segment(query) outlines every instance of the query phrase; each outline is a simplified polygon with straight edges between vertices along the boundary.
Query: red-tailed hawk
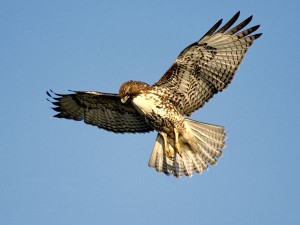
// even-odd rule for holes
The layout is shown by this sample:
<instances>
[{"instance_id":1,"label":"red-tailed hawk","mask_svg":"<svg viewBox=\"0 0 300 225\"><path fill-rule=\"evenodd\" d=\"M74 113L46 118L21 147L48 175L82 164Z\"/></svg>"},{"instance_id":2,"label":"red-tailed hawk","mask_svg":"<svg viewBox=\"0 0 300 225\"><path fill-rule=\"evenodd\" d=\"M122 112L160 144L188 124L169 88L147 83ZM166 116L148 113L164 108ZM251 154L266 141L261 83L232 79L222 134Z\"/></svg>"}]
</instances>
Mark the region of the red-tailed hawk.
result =
<instances>
[{"instance_id":1,"label":"red-tailed hawk","mask_svg":"<svg viewBox=\"0 0 300 225\"><path fill-rule=\"evenodd\" d=\"M158 133L152 154L149 161L149 166L155 168L159 172L163 172L168 175L172 174L177 177L184 175L192 176L194 172L200 173L211 165L216 164L217 158L221 156L225 141L224 127L195 121L188 118L193 112L203 106L213 95L227 87L231 81L248 48L252 45L253 41L260 37L262 33L252 34L258 29L259 25L242 30L252 20L252 16L230 29L240 15L239 11L225 25L218 29L223 20L220 20L198 41L190 45L181 52L176 60L159 81L152 85L137 81L127 81L120 87L119 94L112 94L90 91L76 91L70 94L56 94L52 91L46 93L53 99L54 109L58 114L54 117L78 120L84 120L85 123L97 126L106 130L118 133L126 133L147 132L156 130Z\"/></svg>"}]
</instances>

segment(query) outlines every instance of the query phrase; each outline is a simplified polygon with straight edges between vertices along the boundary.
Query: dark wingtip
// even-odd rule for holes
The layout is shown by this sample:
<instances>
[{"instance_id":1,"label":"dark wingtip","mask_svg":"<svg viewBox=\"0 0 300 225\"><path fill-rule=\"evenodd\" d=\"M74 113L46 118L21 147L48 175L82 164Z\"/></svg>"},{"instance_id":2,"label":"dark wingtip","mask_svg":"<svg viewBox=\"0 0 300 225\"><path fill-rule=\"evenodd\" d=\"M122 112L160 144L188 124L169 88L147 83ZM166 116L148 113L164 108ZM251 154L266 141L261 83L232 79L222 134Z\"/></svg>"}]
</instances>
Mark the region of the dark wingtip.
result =
<instances>
[{"instance_id":1,"label":"dark wingtip","mask_svg":"<svg viewBox=\"0 0 300 225\"><path fill-rule=\"evenodd\" d=\"M223 33L228 29L236 22L240 15L240 11L238 11L229 21L225 23L223 27L222 27L217 31L215 32L218 33Z\"/></svg>"},{"instance_id":2,"label":"dark wingtip","mask_svg":"<svg viewBox=\"0 0 300 225\"><path fill-rule=\"evenodd\" d=\"M250 16L246 19L242 22L245 23L245 26L251 22L253 18L253 15Z\"/></svg>"},{"instance_id":3,"label":"dark wingtip","mask_svg":"<svg viewBox=\"0 0 300 225\"><path fill-rule=\"evenodd\" d=\"M60 114L62 113L59 113L55 115L52 117L59 118L65 118Z\"/></svg>"},{"instance_id":4,"label":"dark wingtip","mask_svg":"<svg viewBox=\"0 0 300 225\"><path fill-rule=\"evenodd\" d=\"M51 89L48 91L46 91L46 94L50 97L54 99L54 96L57 95L59 94L57 94Z\"/></svg>"},{"instance_id":5,"label":"dark wingtip","mask_svg":"<svg viewBox=\"0 0 300 225\"><path fill-rule=\"evenodd\" d=\"M223 19L221 19L209 29L198 41L199 42L205 38L205 37L210 36L217 30L222 23L223 21ZM198 42L194 43L197 44L197 43Z\"/></svg>"},{"instance_id":6,"label":"dark wingtip","mask_svg":"<svg viewBox=\"0 0 300 225\"><path fill-rule=\"evenodd\" d=\"M258 39L261 35L262 37L263 33L259 33L254 35L255 39Z\"/></svg>"},{"instance_id":7,"label":"dark wingtip","mask_svg":"<svg viewBox=\"0 0 300 225\"><path fill-rule=\"evenodd\" d=\"M50 98L53 99L53 97L50 93L51 91L53 94L53 92L50 88L50 92L49 91L46 91L46 93L49 98L45 99L48 101L52 103L54 103L49 99Z\"/></svg>"},{"instance_id":8,"label":"dark wingtip","mask_svg":"<svg viewBox=\"0 0 300 225\"><path fill-rule=\"evenodd\" d=\"M53 110L57 112L61 112L61 108L59 107L52 107Z\"/></svg>"},{"instance_id":9,"label":"dark wingtip","mask_svg":"<svg viewBox=\"0 0 300 225\"><path fill-rule=\"evenodd\" d=\"M261 25L257 25L252 27L252 32L255 32L260 26Z\"/></svg>"},{"instance_id":10,"label":"dark wingtip","mask_svg":"<svg viewBox=\"0 0 300 225\"><path fill-rule=\"evenodd\" d=\"M46 93L49 98L46 98L46 100L53 104L56 107L52 107L53 110L59 112L61 112L59 99L60 99L59 97L55 97L55 95L56 95L60 96L54 92L50 89L49 91L46 91Z\"/></svg>"},{"instance_id":11,"label":"dark wingtip","mask_svg":"<svg viewBox=\"0 0 300 225\"><path fill-rule=\"evenodd\" d=\"M233 16L235 17L239 17L240 15L240 10Z\"/></svg>"},{"instance_id":12,"label":"dark wingtip","mask_svg":"<svg viewBox=\"0 0 300 225\"><path fill-rule=\"evenodd\" d=\"M229 20L234 20L235 21L239 18L240 14L240 11L238 11L238 12L233 15L235 16L231 16L233 17Z\"/></svg>"}]
</instances>

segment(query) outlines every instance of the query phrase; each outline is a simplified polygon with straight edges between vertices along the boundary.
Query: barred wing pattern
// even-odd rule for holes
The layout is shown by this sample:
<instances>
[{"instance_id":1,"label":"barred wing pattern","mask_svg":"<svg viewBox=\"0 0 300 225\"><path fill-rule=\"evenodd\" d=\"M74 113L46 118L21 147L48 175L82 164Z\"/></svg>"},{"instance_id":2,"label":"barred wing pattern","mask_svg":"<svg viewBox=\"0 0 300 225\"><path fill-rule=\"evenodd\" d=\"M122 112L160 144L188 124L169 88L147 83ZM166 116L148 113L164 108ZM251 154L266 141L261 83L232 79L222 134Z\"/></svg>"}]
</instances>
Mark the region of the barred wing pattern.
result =
<instances>
[{"instance_id":1,"label":"barred wing pattern","mask_svg":"<svg viewBox=\"0 0 300 225\"><path fill-rule=\"evenodd\" d=\"M175 62L158 82L153 84L165 94L169 95L171 100L182 114L189 115L193 112L201 107L216 93L226 88L231 81L247 50L252 45L253 41L261 36L261 33L250 35L258 29L259 25L243 30L242 29L249 24L252 19L251 16L233 28L228 30L238 19L240 12L238 12L221 28L217 30L223 21L220 20L197 42L190 45L180 53Z\"/></svg>"},{"instance_id":2,"label":"barred wing pattern","mask_svg":"<svg viewBox=\"0 0 300 225\"><path fill-rule=\"evenodd\" d=\"M90 92L78 91L71 94L57 94L51 91L46 94L53 100L49 100L57 107L52 108L59 113L54 117L76 120L79 121L83 119L85 123L97 126L106 130L121 133L128 132L133 133L140 132L148 132L154 130L145 121L145 120L130 103L126 104L121 104L120 97L116 94L110 94L98 92Z\"/></svg>"}]
</instances>

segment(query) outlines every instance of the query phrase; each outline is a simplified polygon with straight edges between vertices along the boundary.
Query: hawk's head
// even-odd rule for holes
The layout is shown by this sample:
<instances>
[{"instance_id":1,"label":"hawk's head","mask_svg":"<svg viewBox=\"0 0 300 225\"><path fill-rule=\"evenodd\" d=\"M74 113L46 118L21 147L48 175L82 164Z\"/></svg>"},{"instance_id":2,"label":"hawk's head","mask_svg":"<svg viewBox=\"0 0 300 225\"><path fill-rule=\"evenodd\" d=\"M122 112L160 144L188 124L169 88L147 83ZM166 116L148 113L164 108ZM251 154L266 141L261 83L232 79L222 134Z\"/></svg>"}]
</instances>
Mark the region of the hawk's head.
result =
<instances>
[{"instance_id":1,"label":"hawk's head","mask_svg":"<svg viewBox=\"0 0 300 225\"><path fill-rule=\"evenodd\" d=\"M146 83L138 81L128 81L124 83L123 83L120 88L119 90L119 94L122 103L126 103L128 99L132 98L136 96L149 88L151 86Z\"/></svg>"}]
</instances>

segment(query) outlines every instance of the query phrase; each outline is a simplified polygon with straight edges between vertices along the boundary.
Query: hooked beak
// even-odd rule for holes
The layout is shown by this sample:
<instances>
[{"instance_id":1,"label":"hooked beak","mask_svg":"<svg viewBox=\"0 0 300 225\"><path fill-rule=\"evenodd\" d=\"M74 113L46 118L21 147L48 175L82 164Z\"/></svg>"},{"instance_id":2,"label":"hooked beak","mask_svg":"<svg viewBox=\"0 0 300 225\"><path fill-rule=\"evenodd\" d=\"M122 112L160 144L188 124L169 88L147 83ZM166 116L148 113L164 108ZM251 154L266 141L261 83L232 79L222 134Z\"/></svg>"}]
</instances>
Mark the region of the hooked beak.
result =
<instances>
[{"instance_id":1,"label":"hooked beak","mask_svg":"<svg viewBox=\"0 0 300 225\"><path fill-rule=\"evenodd\" d=\"M124 96L122 99L121 97L121 101L123 104L126 103L130 96L128 95Z\"/></svg>"}]
</instances>

